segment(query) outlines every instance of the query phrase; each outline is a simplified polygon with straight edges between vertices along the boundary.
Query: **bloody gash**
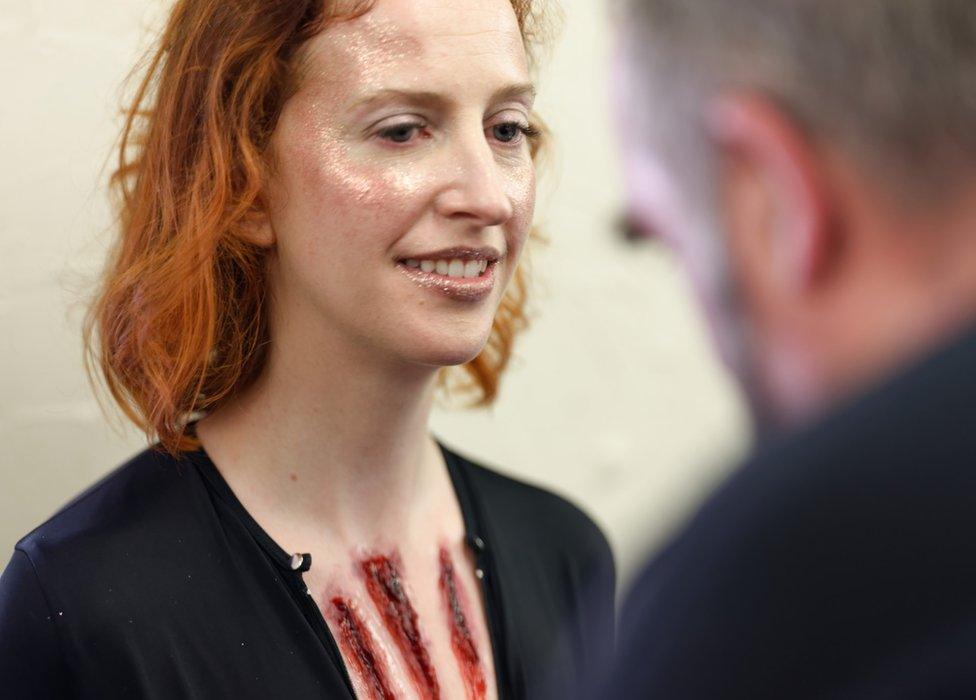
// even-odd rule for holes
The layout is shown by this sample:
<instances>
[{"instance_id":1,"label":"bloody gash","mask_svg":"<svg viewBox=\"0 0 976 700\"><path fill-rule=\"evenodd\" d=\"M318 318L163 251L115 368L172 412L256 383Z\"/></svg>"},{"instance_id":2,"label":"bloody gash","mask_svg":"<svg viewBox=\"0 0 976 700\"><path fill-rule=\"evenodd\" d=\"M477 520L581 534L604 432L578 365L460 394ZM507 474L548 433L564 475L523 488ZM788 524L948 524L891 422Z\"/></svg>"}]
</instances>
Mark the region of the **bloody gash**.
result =
<instances>
[{"instance_id":1,"label":"bloody gash","mask_svg":"<svg viewBox=\"0 0 976 700\"><path fill-rule=\"evenodd\" d=\"M368 598L378 614L418 695L425 700L440 700L442 692L418 616L405 588L399 556L395 552L389 555L373 555L359 561L358 566L364 577ZM355 673L363 690L371 700L388 700L397 696L388 659L380 652L381 646L350 599L342 595L333 595L331 599L331 614L340 647L351 671ZM458 585L452 560L446 548L442 547L439 552L438 586L443 603L453 652L465 687L468 700L485 700L487 689L485 675L464 607L463 594Z\"/></svg>"}]
</instances>

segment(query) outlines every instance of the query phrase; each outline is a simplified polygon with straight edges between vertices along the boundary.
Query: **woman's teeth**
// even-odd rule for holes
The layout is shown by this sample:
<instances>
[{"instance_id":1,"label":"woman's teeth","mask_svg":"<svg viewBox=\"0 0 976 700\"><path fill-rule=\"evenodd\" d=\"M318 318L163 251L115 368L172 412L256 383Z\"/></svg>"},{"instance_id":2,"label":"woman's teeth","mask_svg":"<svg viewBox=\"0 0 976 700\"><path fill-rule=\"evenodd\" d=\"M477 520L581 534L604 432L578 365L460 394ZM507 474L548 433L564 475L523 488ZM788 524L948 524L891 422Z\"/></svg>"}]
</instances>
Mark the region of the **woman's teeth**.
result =
<instances>
[{"instance_id":1,"label":"woman's teeth","mask_svg":"<svg viewBox=\"0 0 976 700\"><path fill-rule=\"evenodd\" d=\"M464 260L460 259L444 260L423 260L409 259L403 263L409 267L419 269L427 273L434 273L445 276L460 278L478 278L487 270L489 264L487 260Z\"/></svg>"}]
</instances>

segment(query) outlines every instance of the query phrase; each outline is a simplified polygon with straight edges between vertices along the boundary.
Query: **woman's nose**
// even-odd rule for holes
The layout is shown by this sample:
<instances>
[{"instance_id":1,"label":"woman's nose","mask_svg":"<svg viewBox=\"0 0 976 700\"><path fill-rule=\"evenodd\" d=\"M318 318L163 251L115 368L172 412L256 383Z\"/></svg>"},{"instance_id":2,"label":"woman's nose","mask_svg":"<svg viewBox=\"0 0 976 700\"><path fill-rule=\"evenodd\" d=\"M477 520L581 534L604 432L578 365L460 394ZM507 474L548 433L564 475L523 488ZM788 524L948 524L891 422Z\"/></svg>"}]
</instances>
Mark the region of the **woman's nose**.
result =
<instances>
[{"instance_id":1,"label":"woman's nose","mask_svg":"<svg viewBox=\"0 0 976 700\"><path fill-rule=\"evenodd\" d=\"M441 215L454 220L468 220L472 225L480 227L500 226L513 216L513 207L510 197L505 188L505 174L491 147L480 132L480 138L467 138L450 151L446 165L449 174L444 188L438 196L436 206Z\"/></svg>"}]
</instances>

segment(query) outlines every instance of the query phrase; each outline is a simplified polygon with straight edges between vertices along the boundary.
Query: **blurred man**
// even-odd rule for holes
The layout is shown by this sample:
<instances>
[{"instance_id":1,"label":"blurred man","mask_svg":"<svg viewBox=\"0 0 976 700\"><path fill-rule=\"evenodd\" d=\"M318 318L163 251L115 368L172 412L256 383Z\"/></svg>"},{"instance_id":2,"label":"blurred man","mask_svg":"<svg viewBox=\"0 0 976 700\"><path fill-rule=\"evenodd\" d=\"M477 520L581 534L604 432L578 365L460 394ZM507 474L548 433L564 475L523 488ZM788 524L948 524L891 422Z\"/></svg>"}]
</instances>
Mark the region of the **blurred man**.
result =
<instances>
[{"instance_id":1,"label":"blurred man","mask_svg":"<svg viewBox=\"0 0 976 700\"><path fill-rule=\"evenodd\" d=\"M610 698L976 698L976 0L626 0L620 27L616 82L632 217L644 233L662 238L685 265L722 354L748 395L760 439L756 454L717 492L641 577L624 612L618 660L598 696Z\"/></svg>"}]
</instances>

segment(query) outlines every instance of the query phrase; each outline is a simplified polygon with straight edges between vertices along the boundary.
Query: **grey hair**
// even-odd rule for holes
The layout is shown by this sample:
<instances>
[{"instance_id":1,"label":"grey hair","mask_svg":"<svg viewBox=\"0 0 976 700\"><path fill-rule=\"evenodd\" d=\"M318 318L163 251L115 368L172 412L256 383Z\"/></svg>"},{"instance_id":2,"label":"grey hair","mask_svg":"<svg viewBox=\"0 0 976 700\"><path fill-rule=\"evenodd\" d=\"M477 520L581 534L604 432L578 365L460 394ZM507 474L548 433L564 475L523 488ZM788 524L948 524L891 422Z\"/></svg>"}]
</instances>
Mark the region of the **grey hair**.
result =
<instances>
[{"instance_id":1,"label":"grey hair","mask_svg":"<svg viewBox=\"0 0 976 700\"><path fill-rule=\"evenodd\" d=\"M655 99L668 101L654 113L671 110L672 127L686 125L701 111L691 103L719 90L737 89L761 94L773 101L816 139L835 144L871 170L895 184L930 190L940 188L958 172L976 167L976 0L623 0L630 48L643 63L646 79L656 81Z\"/></svg>"}]
</instances>

